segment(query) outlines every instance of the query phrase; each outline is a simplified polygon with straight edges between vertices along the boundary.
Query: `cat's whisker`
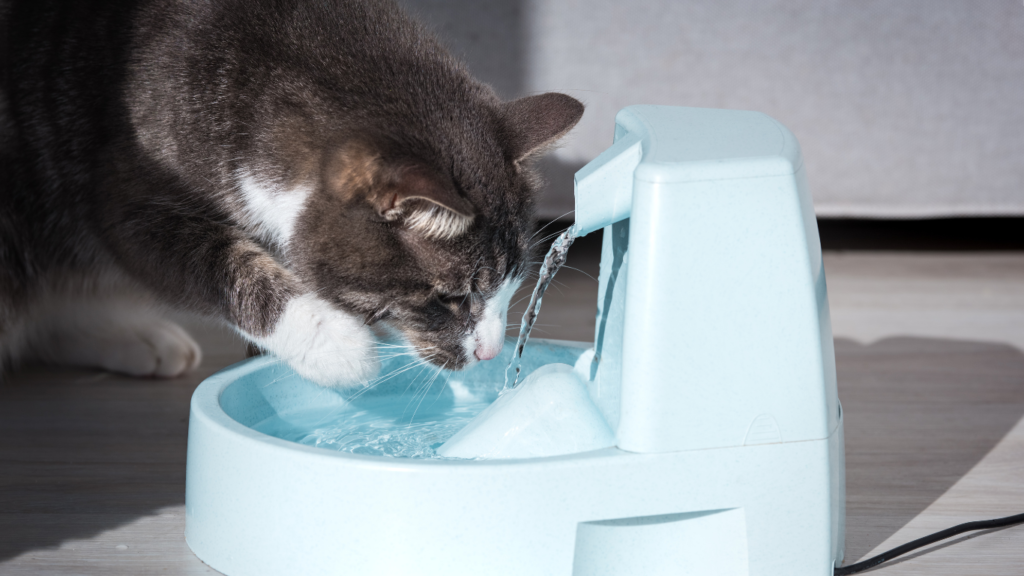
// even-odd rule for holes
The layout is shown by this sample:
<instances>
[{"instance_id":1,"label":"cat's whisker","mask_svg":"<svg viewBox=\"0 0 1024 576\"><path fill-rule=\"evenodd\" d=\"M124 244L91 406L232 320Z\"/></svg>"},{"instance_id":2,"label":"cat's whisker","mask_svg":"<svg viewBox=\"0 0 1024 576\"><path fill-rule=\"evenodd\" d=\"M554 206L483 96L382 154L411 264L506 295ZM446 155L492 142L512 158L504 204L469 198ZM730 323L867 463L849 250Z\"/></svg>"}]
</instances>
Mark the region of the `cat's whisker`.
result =
<instances>
[{"instance_id":1,"label":"cat's whisker","mask_svg":"<svg viewBox=\"0 0 1024 576\"><path fill-rule=\"evenodd\" d=\"M419 377L419 374L411 380L404 391L404 393L408 393L409 390ZM434 355L424 358L424 360L418 365L421 366L425 364L428 364L430 359L434 358Z\"/></svg>"},{"instance_id":2,"label":"cat's whisker","mask_svg":"<svg viewBox=\"0 0 1024 576\"><path fill-rule=\"evenodd\" d=\"M402 353L384 356L378 356L378 361L383 364L383 363L405 357L414 358L417 356L413 351L408 353Z\"/></svg>"},{"instance_id":3,"label":"cat's whisker","mask_svg":"<svg viewBox=\"0 0 1024 576\"><path fill-rule=\"evenodd\" d=\"M373 380L383 381L394 376L419 367L429 363L429 358L418 358L417 360L401 366L385 374L380 375Z\"/></svg>"},{"instance_id":4,"label":"cat's whisker","mask_svg":"<svg viewBox=\"0 0 1024 576\"><path fill-rule=\"evenodd\" d=\"M565 227L549 233L539 239L535 240L531 245L535 246L546 241L547 240L552 239L564 233L569 227Z\"/></svg>"},{"instance_id":5,"label":"cat's whisker","mask_svg":"<svg viewBox=\"0 0 1024 576\"><path fill-rule=\"evenodd\" d=\"M449 384L453 371L446 370L447 362L442 369L446 371L447 375L443 386L439 387L439 391L437 396L434 401L435 402L439 400L445 390L449 389Z\"/></svg>"},{"instance_id":6,"label":"cat's whisker","mask_svg":"<svg viewBox=\"0 0 1024 576\"><path fill-rule=\"evenodd\" d=\"M418 374L410 383L405 392L408 394L409 388L413 387L413 394L409 401L406 405L406 409L420 396L421 392L425 387L418 384L419 381L423 374ZM415 408L412 416L414 419L416 409ZM428 380L425 384L428 386L430 381ZM410 419L410 424L413 422Z\"/></svg>"},{"instance_id":7,"label":"cat's whisker","mask_svg":"<svg viewBox=\"0 0 1024 576\"><path fill-rule=\"evenodd\" d=\"M471 285L475 283L476 275L480 272L478 267L480 263L483 259L483 255L481 253L477 258L472 267L473 271L471 275L470 280ZM474 249L481 243L476 243L473 247Z\"/></svg>"},{"instance_id":8,"label":"cat's whisker","mask_svg":"<svg viewBox=\"0 0 1024 576\"><path fill-rule=\"evenodd\" d=\"M431 387L443 370L444 370L448 363L446 362L441 368L434 372L433 376L427 381L423 387L423 392L418 404L414 410L411 418L410 419L410 425L423 402L427 396Z\"/></svg>"},{"instance_id":9,"label":"cat's whisker","mask_svg":"<svg viewBox=\"0 0 1024 576\"><path fill-rule=\"evenodd\" d=\"M378 360L386 360L403 356L412 356L418 354L418 352L414 350L402 352L396 352L392 354L383 355L383 354L378 355Z\"/></svg>"},{"instance_id":10,"label":"cat's whisker","mask_svg":"<svg viewBox=\"0 0 1024 576\"><path fill-rule=\"evenodd\" d=\"M393 348L391 349L385 349L378 352L378 357L383 358L395 356L415 354L419 351L412 349Z\"/></svg>"},{"instance_id":11,"label":"cat's whisker","mask_svg":"<svg viewBox=\"0 0 1024 576\"><path fill-rule=\"evenodd\" d=\"M596 282L599 280L588 273L581 269L564 265L563 265L561 270L572 270L580 273L584 275L588 278Z\"/></svg>"},{"instance_id":12,"label":"cat's whisker","mask_svg":"<svg viewBox=\"0 0 1024 576\"><path fill-rule=\"evenodd\" d=\"M380 381L383 382L391 379L398 375L430 365L430 359L420 359L416 361L391 371L380 377Z\"/></svg>"},{"instance_id":13,"label":"cat's whisker","mask_svg":"<svg viewBox=\"0 0 1024 576\"><path fill-rule=\"evenodd\" d=\"M531 249L533 249L551 241L565 232L567 228L555 232L533 242L530 246Z\"/></svg>"},{"instance_id":14,"label":"cat's whisker","mask_svg":"<svg viewBox=\"0 0 1024 576\"><path fill-rule=\"evenodd\" d=\"M350 397L350 400L355 399L384 383L404 373L414 369L419 368L428 363L427 359L418 361L405 365L385 374L379 376L366 382L363 389ZM405 391L408 392L408 385Z\"/></svg>"},{"instance_id":15,"label":"cat's whisker","mask_svg":"<svg viewBox=\"0 0 1024 576\"><path fill-rule=\"evenodd\" d=\"M556 280L552 280L551 284L560 295L565 295L561 288L570 288L564 283Z\"/></svg>"},{"instance_id":16,"label":"cat's whisker","mask_svg":"<svg viewBox=\"0 0 1024 576\"><path fill-rule=\"evenodd\" d=\"M423 358L421 357L416 357L413 361L400 365L386 372L379 374L367 381L367 385L374 386L382 384L407 372L423 368L426 365L430 365L430 357Z\"/></svg>"},{"instance_id":17,"label":"cat's whisker","mask_svg":"<svg viewBox=\"0 0 1024 576\"><path fill-rule=\"evenodd\" d=\"M564 213L560 216L550 221L546 224L540 228L531 235L531 239L535 237L538 234L549 226L558 222L563 218L575 212L575 210L571 210Z\"/></svg>"},{"instance_id":18,"label":"cat's whisker","mask_svg":"<svg viewBox=\"0 0 1024 576\"><path fill-rule=\"evenodd\" d=\"M378 342L377 347L388 348L414 349L417 347L409 343L387 342Z\"/></svg>"},{"instance_id":19,"label":"cat's whisker","mask_svg":"<svg viewBox=\"0 0 1024 576\"><path fill-rule=\"evenodd\" d=\"M532 289L531 291L515 301L514 303L510 304L510 308L511 308L517 305L521 302L525 300L528 300L532 295Z\"/></svg>"},{"instance_id":20,"label":"cat's whisker","mask_svg":"<svg viewBox=\"0 0 1024 576\"><path fill-rule=\"evenodd\" d=\"M393 358L399 358L403 356L416 356L416 351L410 351L408 352L397 352L389 354L378 354L376 359L382 361L386 360L390 360Z\"/></svg>"}]
</instances>

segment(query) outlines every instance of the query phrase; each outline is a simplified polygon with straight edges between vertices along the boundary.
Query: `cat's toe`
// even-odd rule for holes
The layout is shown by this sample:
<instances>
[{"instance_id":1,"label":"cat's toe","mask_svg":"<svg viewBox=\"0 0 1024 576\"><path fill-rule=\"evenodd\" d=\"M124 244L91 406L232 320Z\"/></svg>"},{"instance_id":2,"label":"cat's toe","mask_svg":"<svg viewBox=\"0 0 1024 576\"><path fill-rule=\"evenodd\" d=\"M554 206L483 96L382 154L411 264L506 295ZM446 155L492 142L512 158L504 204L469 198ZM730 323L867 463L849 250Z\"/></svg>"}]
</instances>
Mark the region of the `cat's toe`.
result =
<instances>
[{"instance_id":1,"label":"cat's toe","mask_svg":"<svg viewBox=\"0 0 1024 576\"><path fill-rule=\"evenodd\" d=\"M180 327L172 322L161 321L147 326L141 330L140 336L150 348L152 359L152 369L148 375L164 378L174 378L198 367L201 360L201 349L191 336Z\"/></svg>"},{"instance_id":2,"label":"cat's toe","mask_svg":"<svg viewBox=\"0 0 1024 576\"><path fill-rule=\"evenodd\" d=\"M132 376L145 377L175 378L197 367L201 360L201 351L197 343L181 328L172 322L155 319L139 325L122 326L96 342L96 359L102 368Z\"/></svg>"},{"instance_id":3,"label":"cat's toe","mask_svg":"<svg viewBox=\"0 0 1024 576\"><path fill-rule=\"evenodd\" d=\"M56 364L95 367L131 376L173 378L197 367L201 360L201 351L197 343L181 328L172 322L155 317L138 316L129 319L123 314L114 314L92 322L67 323L54 330L38 343L36 352L39 358Z\"/></svg>"}]
</instances>

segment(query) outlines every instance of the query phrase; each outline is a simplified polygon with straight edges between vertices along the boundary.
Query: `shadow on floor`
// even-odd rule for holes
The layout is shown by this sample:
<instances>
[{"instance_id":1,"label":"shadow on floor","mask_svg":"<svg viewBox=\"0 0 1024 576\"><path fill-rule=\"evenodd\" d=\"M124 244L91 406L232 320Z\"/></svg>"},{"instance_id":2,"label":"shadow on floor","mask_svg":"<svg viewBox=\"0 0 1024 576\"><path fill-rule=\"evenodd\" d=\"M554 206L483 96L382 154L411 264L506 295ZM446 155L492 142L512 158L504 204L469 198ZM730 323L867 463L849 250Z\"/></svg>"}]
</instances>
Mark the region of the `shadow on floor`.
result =
<instances>
[{"instance_id":1,"label":"shadow on floor","mask_svg":"<svg viewBox=\"0 0 1024 576\"><path fill-rule=\"evenodd\" d=\"M242 357L240 345L235 352L211 356L200 371L184 379L171 381L135 380L82 371L30 368L9 379L0 390L0 561L31 550L54 547L70 539L86 538L151 514L164 507L183 504L189 398L194 388L207 374ZM1005 345L903 337L865 346L846 340L837 340L837 365L846 421L848 493L847 530L847 562L861 558L923 511L977 464L1024 415L1024 354Z\"/></svg>"},{"instance_id":2,"label":"shadow on floor","mask_svg":"<svg viewBox=\"0 0 1024 576\"><path fill-rule=\"evenodd\" d=\"M944 218L904 220L818 218L818 225L822 248L828 250L917 251L1024 251L1024 218L1015 217Z\"/></svg>"},{"instance_id":3,"label":"shadow on floor","mask_svg":"<svg viewBox=\"0 0 1024 576\"><path fill-rule=\"evenodd\" d=\"M188 328L204 348L203 366L185 377L172 380L134 379L91 370L28 366L0 383L0 562L28 551L55 547L68 540L87 538L152 514L164 507L183 504L189 404L193 389L210 374L245 357L241 343L223 328L194 324Z\"/></svg>"},{"instance_id":4,"label":"shadow on floor","mask_svg":"<svg viewBox=\"0 0 1024 576\"><path fill-rule=\"evenodd\" d=\"M826 251L898 251L955 253L960 252L1018 252L1024 250L1024 218L1002 217L985 218L945 218L910 220L886 220L818 218L817 223L822 249ZM573 209L573 173L583 165L569 164L547 156L538 165L549 184L544 193L545 199L541 216L545 223ZM570 225L574 219L571 212L550 227Z\"/></svg>"},{"instance_id":5,"label":"shadow on floor","mask_svg":"<svg viewBox=\"0 0 1024 576\"><path fill-rule=\"evenodd\" d=\"M847 527L847 564L856 561L890 537L949 489L989 452L1024 415L1024 354L1009 345L921 338L886 339L866 346L844 339L837 340L837 371L846 420L848 496ZM980 247L1007 249L1013 245L1009 226L1015 219L992 220L989 232L972 236L968 232L982 223L967 219L951 221L894 222L852 221L819 221L824 244L834 249L871 246L877 249L975 249ZM548 290L539 337L589 340L593 338L592 314L596 306L597 284L586 275L597 277L602 235L597 233L578 239L570 251L567 266L579 270L561 272L556 280L566 283L567 290ZM511 323L520 317L523 302L509 316ZM563 228L569 223L553 222L547 230Z\"/></svg>"},{"instance_id":6,"label":"shadow on floor","mask_svg":"<svg viewBox=\"0 0 1024 576\"><path fill-rule=\"evenodd\" d=\"M847 519L846 564L857 562L918 515L963 477L1024 417L1024 354L1014 348L996 344L917 338L893 338L865 346L842 338L836 341L837 368L840 396L846 417Z\"/></svg>"}]
</instances>

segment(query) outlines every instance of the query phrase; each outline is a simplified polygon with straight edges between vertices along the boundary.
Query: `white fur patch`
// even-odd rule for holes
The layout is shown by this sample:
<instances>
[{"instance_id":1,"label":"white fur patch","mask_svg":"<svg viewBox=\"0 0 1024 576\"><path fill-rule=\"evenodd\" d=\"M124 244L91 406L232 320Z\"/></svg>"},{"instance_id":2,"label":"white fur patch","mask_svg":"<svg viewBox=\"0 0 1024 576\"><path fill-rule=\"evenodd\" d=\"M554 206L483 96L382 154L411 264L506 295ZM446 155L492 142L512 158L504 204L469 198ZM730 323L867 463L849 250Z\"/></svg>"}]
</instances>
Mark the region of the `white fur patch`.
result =
<instances>
[{"instance_id":1,"label":"white fur patch","mask_svg":"<svg viewBox=\"0 0 1024 576\"><path fill-rule=\"evenodd\" d=\"M311 192L308 186L299 186L289 189L273 182L261 181L246 171L239 171L236 176L243 201L246 223L261 239L276 246L282 250L286 250L293 234L296 220L302 211Z\"/></svg>"},{"instance_id":2,"label":"white fur patch","mask_svg":"<svg viewBox=\"0 0 1024 576\"><path fill-rule=\"evenodd\" d=\"M373 333L361 319L338 309L311 293L291 299L286 306L271 335L259 338L245 335L259 346L286 361L299 375L320 385L330 387L350 387L365 383L378 372L379 366Z\"/></svg>"},{"instance_id":3,"label":"white fur patch","mask_svg":"<svg viewBox=\"0 0 1024 576\"><path fill-rule=\"evenodd\" d=\"M507 314L511 298L519 287L520 282L507 279L499 290L485 302L485 308L477 322L472 334L468 335L463 344L467 356L472 359L489 359L497 356L501 351L504 341L507 322Z\"/></svg>"},{"instance_id":4,"label":"white fur patch","mask_svg":"<svg viewBox=\"0 0 1024 576\"><path fill-rule=\"evenodd\" d=\"M417 210L407 216L405 220L406 226L412 230L431 238L442 239L451 239L459 236L466 232L472 224L474 218L461 215L446 208L435 204L431 204L427 207Z\"/></svg>"}]
</instances>

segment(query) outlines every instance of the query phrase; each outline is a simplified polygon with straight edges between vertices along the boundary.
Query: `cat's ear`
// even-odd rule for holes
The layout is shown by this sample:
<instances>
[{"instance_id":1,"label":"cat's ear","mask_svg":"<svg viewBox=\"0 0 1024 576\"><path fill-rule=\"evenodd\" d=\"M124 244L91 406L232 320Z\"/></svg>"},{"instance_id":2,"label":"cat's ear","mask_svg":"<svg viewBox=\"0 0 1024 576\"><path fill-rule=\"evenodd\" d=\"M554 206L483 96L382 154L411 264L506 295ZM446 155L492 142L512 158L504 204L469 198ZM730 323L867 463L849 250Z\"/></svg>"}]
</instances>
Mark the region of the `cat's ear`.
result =
<instances>
[{"instance_id":1,"label":"cat's ear","mask_svg":"<svg viewBox=\"0 0 1024 576\"><path fill-rule=\"evenodd\" d=\"M567 95L559 93L546 93L538 95L526 97L502 104L500 112L503 129L503 138L506 151L513 160L520 161L543 150L565 134L578 123L584 112L584 105L577 100Z\"/></svg>"},{"instance_id":2,"label":"cat's ear","mask_svg":"<svg viewBox=\"0 0 1024 576\"><path fill-rule=\"evenodd\" d=\"M472 205L455 190L454 186L422 167L414 165L396 167L390 181L371 197L378 214L388 221L401 221L404 226L411 230L432 238L447 239L458 237L467 231L473 222L475 215Z\"/></svg>"},{"instance_id":3,"label":"cat's ear","mask_svg":"<svg viewBox=\"0 0 1024 576\"><path fill-rule=\"evenodd\" d=\"M450 181L436 174L426 166L415 161L401 161L389 160L369 146L351 142L336 154L327 175L327 185L334 193L351 202L366 203L376 218L386 221L399 222L410 230L431 238L448 239L459 236L469 229L475 217L473 205L460 195Z\"/></svg>"}]
</instances>

